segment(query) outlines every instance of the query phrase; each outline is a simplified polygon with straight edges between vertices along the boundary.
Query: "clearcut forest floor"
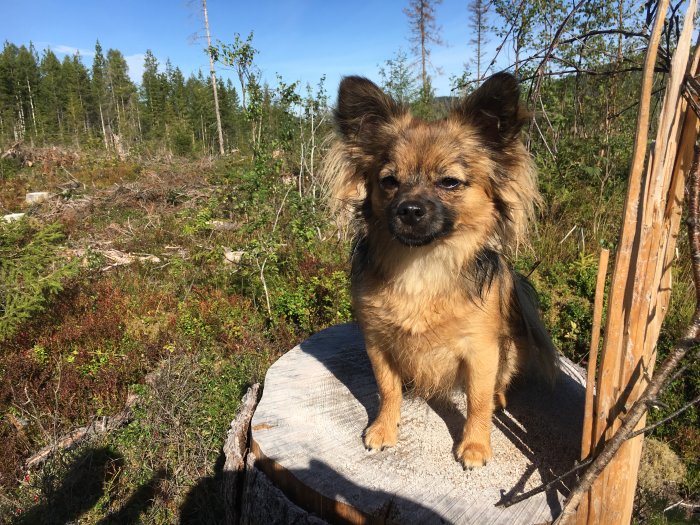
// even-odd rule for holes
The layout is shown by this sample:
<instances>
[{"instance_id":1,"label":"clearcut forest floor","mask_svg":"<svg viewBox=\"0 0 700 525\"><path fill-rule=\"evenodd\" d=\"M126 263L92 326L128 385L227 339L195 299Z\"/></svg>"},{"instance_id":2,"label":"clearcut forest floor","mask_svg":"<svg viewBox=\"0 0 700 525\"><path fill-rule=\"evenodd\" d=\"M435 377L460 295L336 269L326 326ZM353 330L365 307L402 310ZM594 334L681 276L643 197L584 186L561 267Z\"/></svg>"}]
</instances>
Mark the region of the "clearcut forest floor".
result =
<instances>
[{"instance_id":1,"label":"clearcut forest floor","mask_svg":"<svg viewBox=\"0 0 700 525\"><path fill-rule=\"evenodd\" d=\"M223 517L216 479L222 465L221 447L241 396L249 385L262 379L269 363L315 330L350 319L346 272L347 243L320 231L319 216L277 172L270 181L250 180L250 160L122 162L102 159L62 162L56 164L4 162L0 176L0 215L25 212L24 220L2 225L3 232L25 250L40 241L47 225L56 225L60 237L46 243L55 265L72 265L59 290L41 290L42 303L0 346L0 523L169 523L184 522L219 523ZM51 454L28 470L27 465L41 449L79 428L104 423L104 417L122 414L128 402L130 423ZM35 206L23 203L26 192L51 191L52 198Z\"/></svg>"}]
</instances>

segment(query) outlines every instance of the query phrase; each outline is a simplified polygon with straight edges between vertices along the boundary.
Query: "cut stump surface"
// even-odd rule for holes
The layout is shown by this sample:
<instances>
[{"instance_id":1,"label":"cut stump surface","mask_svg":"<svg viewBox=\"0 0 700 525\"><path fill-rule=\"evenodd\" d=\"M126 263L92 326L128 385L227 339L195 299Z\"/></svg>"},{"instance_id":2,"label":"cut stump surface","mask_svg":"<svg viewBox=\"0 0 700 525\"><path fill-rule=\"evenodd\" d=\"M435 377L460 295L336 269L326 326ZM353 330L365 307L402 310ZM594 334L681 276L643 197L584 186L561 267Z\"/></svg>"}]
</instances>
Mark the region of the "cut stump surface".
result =
<instances>
[{"instance_id":1,"label":"cut stump surface","mask_svg":"<svg viewBox=\"0 0 700 525\"><path fill-rule=\"evenodd\" d=\"M368 453L362 444L362 432L377 413L379 400L375 381L357 324L334 326L317 334L285 354L268 371L261 400L251 421L252 449L258 459L257 465L294 503L332 523L392 523L533 524L551 520L559 514L568 489L563 483L511 507L496 507L497 503L549 480L571 468L579 456L585 389L583 370L563 359L562 373L554 389L542 385L521 383L510 388L507 409L496 413L492 432L493 460L483 468L464 471L452 453L460 439L466 412L465 395L456 393L450 402L427 401L404 394L399 442L394 448Z\"/></svg>"}]
</instances>

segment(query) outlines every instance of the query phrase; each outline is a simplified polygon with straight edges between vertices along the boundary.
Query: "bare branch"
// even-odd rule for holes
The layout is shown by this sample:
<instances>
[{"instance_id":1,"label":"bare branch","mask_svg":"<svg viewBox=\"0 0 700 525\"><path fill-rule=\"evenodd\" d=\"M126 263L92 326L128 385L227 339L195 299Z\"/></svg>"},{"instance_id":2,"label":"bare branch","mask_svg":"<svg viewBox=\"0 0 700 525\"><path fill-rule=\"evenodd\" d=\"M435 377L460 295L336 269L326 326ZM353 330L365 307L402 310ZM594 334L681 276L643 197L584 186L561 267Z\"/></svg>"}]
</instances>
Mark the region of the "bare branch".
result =
<instances>
[{"instance_id":1,"label":"bare branch","mask_svg":"<svg viewBox=\"0 0 700 525\"><path fill-rule=\"evenodd\" d=\"M649 36L648 32L638 32L619 29L603 29L599 30L593 30L580 34L568 39L560 40L559 45L564 45L581 41L585 41L594 36L609 35L621 35L628 38L635 37L640 37L648 40Z\"/></svg>"},{"instance_id":2,"label":"bare branch","mask_svg":"<svg viewBox=\"0 0 700 525\"><path fill-rule=\"evenodd\" d=\"M531 88L528 94L528 99L533 100L539 93L541 79L545 71L546 65L555 48L559 45L559 40L564 29L573 16L583 4L586 0L580 0L567 15L557 30L542 60L536 70L537 74L535 78L534 84Z\"/></svg>"},{"instance_id":3,"label":"bare branch","mask_svg":"<svg viewBox=\"0 0 700 525\"><path fill-rule=\"evenodd\" d=\"M662 419L656 422L634 432L627 439L631 439L639 435L644 434L656 428L673 419L679 415L699 402L700 402L700 395L694 399L669 415Z\"/></svg>"},{"instance_id":4,"label":"bare branch","mask_svg":"<svg viewBox=\"0 0 700 525\"><path fill-rule=\"evenodd\" d=\"M520 494L499 502L497 506L508 507L530 498L535 495L545 491L592 463L596 457L591 456L575 464L571 469L549 481ZM666 417L656 422L634 432L625 438L627 440L632 439L637 436L648 432L668 422L696 404L700 403L700 395L696 398ZM657 404L657 400L650 400L645 404L653 406ZM670 377L661 388L662 390L673 380Z\"/></svg>"},{"instance_id":5,"label":"bare branch","mask_svg":"<svg viewBox=\"0 0 700 525\"><path fill-rule=\"evenodd\" d=\"M581 462L576 462L575 466L564 473L554 478L549 481L523 493L514 496L506 500L499 501L496 505L497 506L509 507L547 490L558 483L564 480L573 474L586 467L592 463L594 458L591 457L586 459Z\"/></svg>"}]
</instances>

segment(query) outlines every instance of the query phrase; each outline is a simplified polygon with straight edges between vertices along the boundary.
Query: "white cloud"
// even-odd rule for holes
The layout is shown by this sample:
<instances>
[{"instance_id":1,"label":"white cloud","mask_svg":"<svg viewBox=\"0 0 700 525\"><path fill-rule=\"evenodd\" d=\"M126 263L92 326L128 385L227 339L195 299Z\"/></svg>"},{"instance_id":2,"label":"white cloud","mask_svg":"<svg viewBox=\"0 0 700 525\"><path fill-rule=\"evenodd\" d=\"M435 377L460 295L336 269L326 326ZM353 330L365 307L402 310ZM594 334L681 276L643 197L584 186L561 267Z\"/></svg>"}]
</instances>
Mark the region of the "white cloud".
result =
<instances>
[{"instance_id":1,"label":"white cloud","mask_svg":"<svg viewBox=\"0 0 700 525\"><path fill-rule=\"evenodd\" d=\"M71 46L60 44L57 45L49 44L50 49L56 53L61 54L73 56L77 51L82 57L94 56L94 50L90 50L78 48Z\"/></svg>"},{"instance_id":2,"label":"white cloud","mask_svg":"<svg viewBox=\"0 0 700 525\"><path fill-rule=\"evenodd\" d=\"M144 69L145 54L141 53L140 54L136 54L125 56L129 71L129 75L132 81L139 84L141 83Z\"/></svg>"},{"instance_id":3,"label":"white cloud","mask_svg":"<svg viewBox=\"0 0 700 525\"><path fill-rule=\"evenodd\" d=\"M145 54L141 53L130 55L124 57L128 67L129 72L129 76L133 82L137 83L141 82L144 69L144 64ZM47 43L46 47L50 48L55 54L73 56L77 51L82 58L92 58L95 54L94 50L85 49L63 44L53 44Z\"/></svg>"}]
</instances>

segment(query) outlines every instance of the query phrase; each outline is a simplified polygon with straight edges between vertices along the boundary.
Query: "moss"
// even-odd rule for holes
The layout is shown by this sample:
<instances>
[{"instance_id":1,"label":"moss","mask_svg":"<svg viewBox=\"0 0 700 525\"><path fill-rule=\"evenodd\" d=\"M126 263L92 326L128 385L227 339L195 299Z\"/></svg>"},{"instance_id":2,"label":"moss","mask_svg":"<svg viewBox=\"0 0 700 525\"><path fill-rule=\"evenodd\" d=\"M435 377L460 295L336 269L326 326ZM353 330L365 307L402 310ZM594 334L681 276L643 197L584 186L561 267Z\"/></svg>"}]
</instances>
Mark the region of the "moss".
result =
<instances>
[{"instance_id":1,"label":"moss","mask_svg":"<svg viewBox=\"0 0 700 525\"><path fill-rule=\"evenodd\" d=\"M686 473L686 468L676 453L672 450L668 444L653 438L647 438L644 443L638 478L639 488L651 496L658 498L667 498L676 493L678 485L684 480Z\"/></svg>"}]
</instances>

